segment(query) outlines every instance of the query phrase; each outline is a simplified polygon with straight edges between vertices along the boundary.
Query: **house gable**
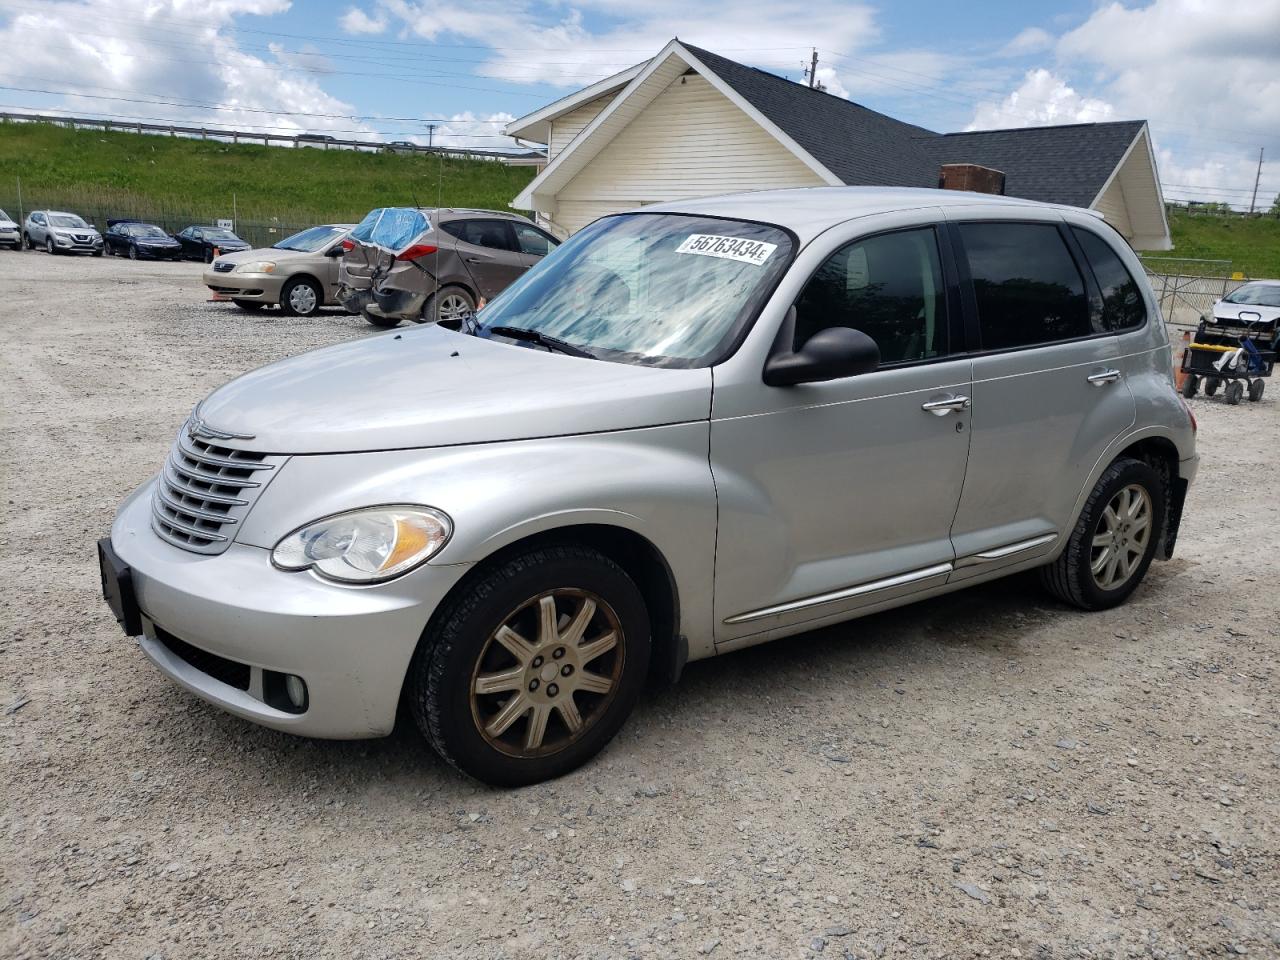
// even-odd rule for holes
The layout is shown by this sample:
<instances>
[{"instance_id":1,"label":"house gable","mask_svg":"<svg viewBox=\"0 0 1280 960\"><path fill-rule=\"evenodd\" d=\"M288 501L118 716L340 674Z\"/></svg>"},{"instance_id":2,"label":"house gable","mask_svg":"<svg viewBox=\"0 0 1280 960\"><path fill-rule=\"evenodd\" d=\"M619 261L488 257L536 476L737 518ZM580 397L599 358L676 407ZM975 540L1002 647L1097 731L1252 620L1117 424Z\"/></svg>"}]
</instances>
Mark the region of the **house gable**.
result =
<instances>
[{"instance_id":1,"label":"house gable","mask_svg":"<svg viewBox=\"0 0 1280 960\"><path fill-rule=\"evenodd\" d=\"M679 197L694 197L786 187L826 185L822 179L698 73L688 73L675 78L647 107L597 154L594 160L559 189L554 223L570 233L603 214Z\"/></svg>"}]
</instances>

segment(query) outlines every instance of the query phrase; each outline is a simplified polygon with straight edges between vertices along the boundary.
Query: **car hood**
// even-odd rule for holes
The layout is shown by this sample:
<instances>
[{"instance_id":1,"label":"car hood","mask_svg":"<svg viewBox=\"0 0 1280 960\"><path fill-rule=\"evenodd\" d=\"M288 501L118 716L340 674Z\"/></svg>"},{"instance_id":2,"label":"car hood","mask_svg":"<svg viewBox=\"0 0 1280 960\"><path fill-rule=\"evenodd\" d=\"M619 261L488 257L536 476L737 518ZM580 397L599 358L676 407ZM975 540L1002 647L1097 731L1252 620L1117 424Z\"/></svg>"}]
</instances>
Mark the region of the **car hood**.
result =
<instances>
[{"instance_id":1,"label":"car hood","mask_svg":"<svg viewBox=\"0 0 1280 960\"><path fill-rule=\"evenodd\" d=\"M228 442L241 449L280 454L315 454L434 447L614 431L710 418L711 370L642 367L550 353L542 349L471 337L432 325L378 335L304 354L255 370L214 391L198 408L198 416L210 430L237 436Z\"/></svg>"},{"instance_id":2,"label":"car hood","mask_svg":"<svg viewBox=\"0 0 1280 960\"><path fill-rule=\"evenodd\" d=\"M232 252L220 254L215 262L230 263L237 265L250 262L268 260L281 264L295 264L300 261L323 259L322 254L278 249L279 248L249 248L233 248Z\"/></svg>"},{"instance_id":3,"label":"car hood","mask_svg":"<svg viewBox=\"0 0 1280 960\"><path fill-rule=\"evenodd\" d=\"M138 245L149 246L180 246L179 242L175 239L171 237L162 237L153 236L149 237L143 237L133 238Z\"/></svg>"},{"instance_id":4,"label":"car hood","mask_svg":"<svg viewBox=\"0 0 1280 960\"><path fill-rule=\"evenodd\" d=\"M19 226L16 222L0 218L0 229L15 229Z\"/></svg>"},{"instance_id":5,"label":"car hood","mask_svg":"<svg viewBox=\"0 0 1280 960\"><path fill-rule=\"evenodd\" d=\"M1220 300L1213 306L1213 316L1217 319L1238 319L1241 312L1253 312L1258 314L1262 321L1270 321L1280 317L1280 307L1262 305L1238 303L1230 303ZM1250 316L1246 321L1255 319Z\"/></svg>"}]
</instances>

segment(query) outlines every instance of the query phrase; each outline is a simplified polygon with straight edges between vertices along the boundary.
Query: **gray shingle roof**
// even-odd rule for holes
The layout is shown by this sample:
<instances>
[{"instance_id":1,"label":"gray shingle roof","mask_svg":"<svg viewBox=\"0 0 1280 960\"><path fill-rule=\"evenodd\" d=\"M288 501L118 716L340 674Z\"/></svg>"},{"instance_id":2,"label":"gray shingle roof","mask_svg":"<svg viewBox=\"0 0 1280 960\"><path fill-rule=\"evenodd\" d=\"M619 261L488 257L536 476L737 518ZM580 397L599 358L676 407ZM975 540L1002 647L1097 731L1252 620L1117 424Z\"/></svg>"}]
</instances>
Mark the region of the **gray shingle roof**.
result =
<instances>
[{"instance_id":1,"label":"gray shingle roof","mask_svg":"<svg viewBox=\"0 0 1280 960\"><path fill-rule=\"evenodd\" d=\"M942 163L974 163L1000 170L1006 174L1006 195L1039 201L1088 206L1103 186L1145 121L1131 121L942 134L900 121L840 97L818 91L685 43L684 47L845 184L936 187Z\"/></svg>"}]
</instances>

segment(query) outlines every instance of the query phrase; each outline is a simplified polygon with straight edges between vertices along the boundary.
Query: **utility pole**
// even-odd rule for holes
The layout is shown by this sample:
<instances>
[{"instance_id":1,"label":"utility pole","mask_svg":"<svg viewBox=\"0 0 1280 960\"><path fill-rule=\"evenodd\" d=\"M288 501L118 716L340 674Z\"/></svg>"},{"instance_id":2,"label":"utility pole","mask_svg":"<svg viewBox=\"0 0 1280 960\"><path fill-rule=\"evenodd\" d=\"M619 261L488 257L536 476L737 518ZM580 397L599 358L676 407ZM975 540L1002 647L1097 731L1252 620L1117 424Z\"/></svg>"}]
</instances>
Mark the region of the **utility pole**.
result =
<instances>
[{"instance_id":1,"label":"utility pole","mask_svg":"<svg viewBox=\"0 0 1280 960\"><path fill-rule=\"evenodd\" d=\"M818 62L818 51L813 47L810 67L808 71L808 84L810 88L816 88L817 84L816 73Z\"/></svg>"},{"instance_id":2,"label":"utility pole","mask_svg":"<svg viewBox=\"0 0 1280 960\"><path fill-rule=\"evenodd\" d=\"M434 131L436 127L436 123L428 123L427 125L428 137L428 145L430 149L433 145L434 135Z\"/></svg>"},{"instance_id":3,"label":"utility pole","mask_svg":"<svg viewBox=\"0 0 1280 960\"><path fill-rule=\"evenodd\" d=\"M1262 166L1263 162L1264 148L1260 148L1257 172L1249 210L1250 216L1254 213L1258 189L1259 188Z\"/></svg>"}]
</instances>

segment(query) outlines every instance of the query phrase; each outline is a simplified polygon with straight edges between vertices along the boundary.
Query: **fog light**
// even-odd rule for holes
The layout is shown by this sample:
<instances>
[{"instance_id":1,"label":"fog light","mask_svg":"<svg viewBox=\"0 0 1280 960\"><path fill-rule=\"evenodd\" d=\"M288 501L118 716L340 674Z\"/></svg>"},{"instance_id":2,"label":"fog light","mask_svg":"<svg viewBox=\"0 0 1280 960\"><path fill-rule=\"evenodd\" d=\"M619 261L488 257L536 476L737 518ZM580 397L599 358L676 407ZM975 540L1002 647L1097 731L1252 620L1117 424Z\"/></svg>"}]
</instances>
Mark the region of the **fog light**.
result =
<instances>
[{"instance_id":1,"label":"fog light","mask_svg":"<svg viewBox=\"0 0 1280 960\"><path fill-rule=\"evenodd\" d=\"M295 675L287 675L285 679L285 687L287 696L292 706L300 711L306 706L307 692L305 683L301 678Z\"/></svg>"}]
</instances>

